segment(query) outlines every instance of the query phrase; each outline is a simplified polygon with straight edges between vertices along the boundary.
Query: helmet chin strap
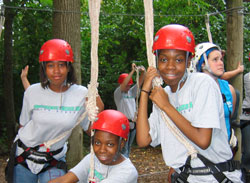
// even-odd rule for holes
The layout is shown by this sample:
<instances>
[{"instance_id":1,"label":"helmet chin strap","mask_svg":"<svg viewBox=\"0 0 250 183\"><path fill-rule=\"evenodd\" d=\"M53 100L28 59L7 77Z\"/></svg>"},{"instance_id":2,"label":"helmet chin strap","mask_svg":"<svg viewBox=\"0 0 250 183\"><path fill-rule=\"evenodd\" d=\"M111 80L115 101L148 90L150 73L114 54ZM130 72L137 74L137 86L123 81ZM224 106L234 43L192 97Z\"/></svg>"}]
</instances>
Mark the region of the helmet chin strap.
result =
<instances>
[{"instance_id":1,"label":"helmet chin strap","mask_svg":"<svg viewBox=\"0 0 250 183\"><path fill-rule=\"evenodd\" d=\"M185 65L185 71L181 79L178 83L177 89L176 91L176 95L175 99L176 97L175 103L177 107L179 106L178 97L178 93L180 89L180 86L182 82L185 82L188 76L187 67L188 69L187 65L188 67L188 61L189 53L187 50L186 54Z\"/></svg>"},{"instance_id":2,"label":"helmet chin strap","mask_svg":"<svg viewBox=\"0 0 250 183\"><path fill-rule=\"evenodd\" d=\"M114 158L112 161L115 162L119 156L120 155L121 145L122 137L119 137L118 148L118 149Z\"/></svg>"}]
</instances>

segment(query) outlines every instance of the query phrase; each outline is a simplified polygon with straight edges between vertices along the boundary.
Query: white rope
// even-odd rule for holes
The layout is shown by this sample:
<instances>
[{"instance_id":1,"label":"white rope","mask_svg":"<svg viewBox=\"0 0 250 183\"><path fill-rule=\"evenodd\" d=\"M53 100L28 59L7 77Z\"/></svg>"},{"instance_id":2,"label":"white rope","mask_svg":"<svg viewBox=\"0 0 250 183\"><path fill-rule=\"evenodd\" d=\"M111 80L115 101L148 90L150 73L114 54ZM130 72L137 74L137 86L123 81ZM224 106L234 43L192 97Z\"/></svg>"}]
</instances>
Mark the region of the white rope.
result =
<instances>
[{"instance_id":1,"label":"white rope","mask_svg":"<svg viewBox=\"0 0 250 183\"><path fill-rule=\"evenodd\" d=\"M207 31L208 37L210 43L213 43L212 38L211 31L210 30L209 17L211 15L207 14L205 17L205 22Z\"/></svg>"},{"instance_id":2,"label":"white rope","mask_svg":"<svg viewBox=\"0 0 250 183\"><path fill-rule=\"evenodd\" d=\"M156 67L155 57L154 56L152 52L153 38L153 24L153 4L152 0L144 0L145 14L145 30L146 38L147 54L148 62L149 66L153 66ZM171 131L176 138L185 146L188 151L188 154L192 156L190 157L193 158L197 157L197 150L190 144L186 138L169 118L163 111L161 111L161 115L165 122L167 126ZM161 80L156 80L156 77L153 81L153 87L158 86L160 86L162 82Z\"/></svg>"},{"instance_id":3,"label":"white rope","mask_svg":"<svg viewBox=\"0 0 250 183\"><path fill-rule=\"evenodd\" d=\"M135 67L136 75L136 82L137 86L136 99L136 109L134 117L132 121L136 122L137 120L138 112L139 102L140 88L139 77L140 79L139 73L141 69L144 69L145 72L145 70L144 66L137 66Z\"/></svg>"},{"instance_id":4,"label":"white rope","mask_svg":"<svg viewBox=\"0 0 250 183\"><path fill-rule=\"evenodd\" d=\"M98 52L99 32L99 22L100 8L101 0L89 0L89 11L91 27L91 80L89 85L88 86L88 95L87 110L89 115L89 119L91 122L91 126L96 119L96 118L98 110L96 106L96 101L98 82L97 84L98 74ZM95 182L94 175L94 153L92 143L91 141L91 145L90 152L91 150L90 168L89 181L91 182ZM91 132L91 140L94 135L94 131L92 129Z\"/></svg>"}]
</instances>

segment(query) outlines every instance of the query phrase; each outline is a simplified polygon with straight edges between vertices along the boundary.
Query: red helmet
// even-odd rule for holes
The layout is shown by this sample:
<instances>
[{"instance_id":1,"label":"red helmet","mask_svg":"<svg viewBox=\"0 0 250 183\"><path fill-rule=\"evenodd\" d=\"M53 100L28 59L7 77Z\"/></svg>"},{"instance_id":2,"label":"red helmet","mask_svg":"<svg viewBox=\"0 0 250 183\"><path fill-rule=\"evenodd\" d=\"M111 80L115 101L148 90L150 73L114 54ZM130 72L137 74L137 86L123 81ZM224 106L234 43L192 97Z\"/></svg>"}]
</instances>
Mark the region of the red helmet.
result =
<instances>
[{"instance_id":1,"label":"red helmet","mask_svg":"<svg viewBox=\"0 0 250 183\"><path fill-rule=\"evenodd\" d=\"M163 27L157 32L154 39L153 48L153 52L154 52L159 49L173 49L182 50L190 52L194 55L195 51L195 42L194 37L191 31L186 27L181 25L175 24L171 24Z\"/></svg>"},{"instance_id":2,"label":"red helmet","mask_svg":"<svg viewBox=\"0 0 250 183\"><path fill-rule=\"evenodd\" d=\"M118 111L109 109L110 110L105 110L98 114L98 120L92 124L92 129L100 130L103 131L108 132L126 139L128 138L129 128L129 122L126 116L122 113Z\"/></svg>"},{"instance_id":3,"label":"red helmet","mask_svg":"<svg viewBox=\"0 0 250 183\"><path fill-rule=\"evenodd\" d=\"M59 39L53 39L44 43L41 48L39 56L39 62L50 61L63 61L74 62L73 56L73 52L71 47L66 41Z\"/></svg>"},{"instance_id":4,"label":"red helmet","mask_svg":"<svg viewBox=\"0 0 250 183\"><path fill-rule=\"evenodd\" d=\"M122 84L124 80L128 75L127 73L124 73L120 75L118 79L118 83L121 84ZM128 85L132 85L133 83L133 82L132 78L131 78L128 84Z\"/></svg>"}]
</instances>

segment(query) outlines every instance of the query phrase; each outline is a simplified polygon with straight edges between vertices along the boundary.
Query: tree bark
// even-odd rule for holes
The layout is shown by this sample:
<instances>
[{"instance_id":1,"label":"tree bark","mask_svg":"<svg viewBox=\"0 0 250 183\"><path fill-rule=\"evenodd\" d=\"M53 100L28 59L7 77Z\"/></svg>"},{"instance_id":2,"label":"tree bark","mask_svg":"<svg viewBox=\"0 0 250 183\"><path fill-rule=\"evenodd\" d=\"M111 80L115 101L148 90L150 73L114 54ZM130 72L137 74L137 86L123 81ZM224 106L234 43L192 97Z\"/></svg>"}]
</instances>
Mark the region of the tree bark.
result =
<instances>
[{"instance_id":1,"label":"tree bark","mask_svg":"<svg viewBox=\"0 0 250 183\"><path fill-rule=\"evenodd\" d=\"M239 61L243 62L243 9L239 9L239 7L243 7L243 0L227 0L227 10L229 10L227 13L227 51L226 49L227 57L227 65L226 69L229 70L233 70L238 67L237 66ZM230 80L230 82L234 87L236 89L240 92L240 102L239 107L238 114L241 114L241 110L242 102L243 91L242 74L240 74ZM238 143L239 148L237 153L235 157L235 159L240 160L241 158L241 133L240 128L236 128L236 134L239 144ZM237 117L237 121L239 122L239 117Z\"/></svg>"},{"instance_id":2,"label":"tree bark","mask_svg":"<svg viewBox=\"0 0 250 183\"><path fill-rule=\"evenodd\" d=\"M54 0L53 3L54 10L53 17L53 23L52 27L53 31L53 37L56 38L63 39L68 42L71 46L73 50L74 56L74 67L76 70L77 79L79 84L81 84L81 45L80 24L80 20L81 16L80 11L80 0ZM67 155L67 163L69 169L74 166L82 159L83 155L83 133L82 128L78 125L73 131L71 136L69 139L69 149Z\"/></svg>"},{"instance_id":3,"label":"tree bark","mask_svg":"<svg viewBox=\"0 0 250 183\"><path fill-rule=\"evenodd\" d=\"M13 87L13 53L12 40L13 34L12 36L13 29L13 25L12 27L14 17L15 15L14 11L11 9L6 9L5 12L5 21L4 28L5 26L4 37L4 64L3 68L4 76L3 81L4 79L4 103L5 107L1 108L5 110L6 120L7 133L8 137L8 142L9 146L11 145L14 138L15 132L16 119L15 115ZM7 5L11 4L10 0L4 0L4 4Z\"/></svg>"}]
</instances>

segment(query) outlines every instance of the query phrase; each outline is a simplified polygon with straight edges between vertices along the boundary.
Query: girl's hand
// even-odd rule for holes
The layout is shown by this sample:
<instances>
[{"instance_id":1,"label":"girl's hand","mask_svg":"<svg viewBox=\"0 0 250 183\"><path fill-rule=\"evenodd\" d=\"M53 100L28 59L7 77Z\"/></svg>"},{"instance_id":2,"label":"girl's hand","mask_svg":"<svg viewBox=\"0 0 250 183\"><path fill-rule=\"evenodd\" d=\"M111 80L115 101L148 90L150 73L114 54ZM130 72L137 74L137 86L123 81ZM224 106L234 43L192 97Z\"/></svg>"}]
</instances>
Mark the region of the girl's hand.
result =
<instances>
[{"instance_id":1,"label":"girl's hand","mask_svg":"<svg viewBox=\"0 0 250 183\"><path fill-rule=\"evenodd\" d=\"M28 74L29 66L27 64L27 67L26 65L24 69L22 69L21 76L19 77L23 78L27 78Z\"/></svg>"},{"instance_id":2,"label":"girl's hand","mask_svg":"<svg viewBox=\"0 0 250 183\"><path fill-rule=\"evenodd\" d=\"M132 71L135 71L136 68L136 64L134 63L132 63L131 68L132 66Z\"/></svg>"},{"instance_id":3,"label":"girl's hand","mask_svg":"<svg viewBox=\"0 0 250 183\"><path fill-rule=\"evenodd\" d=\"M157 69L151 66L149 67L148 67L145 78L144 77L144 82L142 87L142 91L143 90L150 92L152 88L152 80L156 77L160 77L160 76L157 71Z\"/></svg>"}]
</instances>

